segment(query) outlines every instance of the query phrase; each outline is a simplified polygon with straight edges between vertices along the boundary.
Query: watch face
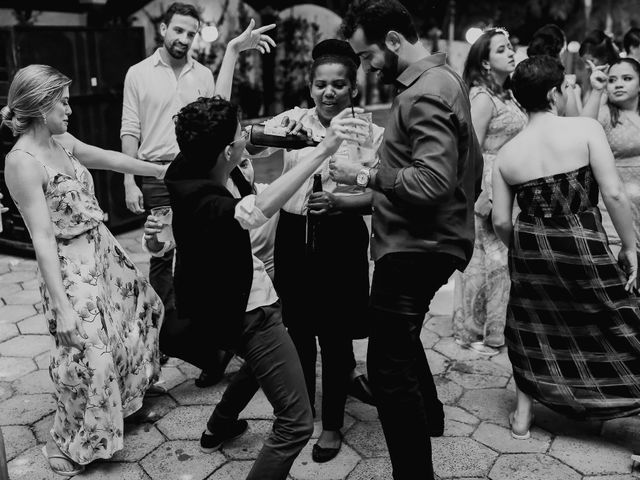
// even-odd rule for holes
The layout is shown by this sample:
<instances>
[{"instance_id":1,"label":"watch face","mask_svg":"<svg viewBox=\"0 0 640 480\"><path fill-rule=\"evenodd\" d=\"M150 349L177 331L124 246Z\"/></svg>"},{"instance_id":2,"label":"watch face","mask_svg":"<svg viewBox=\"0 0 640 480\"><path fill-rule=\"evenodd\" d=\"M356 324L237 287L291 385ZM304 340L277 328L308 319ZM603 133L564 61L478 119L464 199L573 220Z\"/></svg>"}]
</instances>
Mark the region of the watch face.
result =
<instances>
[{"instance_id":1,"label":"watch face","mask_svg":"<svg viewBox=\"0 0 640 480\"><path fill-rule=\"evenodd\" d=\"M362 171L358 173L356 178L356 182L358 186L366 186L369 180L368 176L366 172Z\"/></svg>"}]
</instances>

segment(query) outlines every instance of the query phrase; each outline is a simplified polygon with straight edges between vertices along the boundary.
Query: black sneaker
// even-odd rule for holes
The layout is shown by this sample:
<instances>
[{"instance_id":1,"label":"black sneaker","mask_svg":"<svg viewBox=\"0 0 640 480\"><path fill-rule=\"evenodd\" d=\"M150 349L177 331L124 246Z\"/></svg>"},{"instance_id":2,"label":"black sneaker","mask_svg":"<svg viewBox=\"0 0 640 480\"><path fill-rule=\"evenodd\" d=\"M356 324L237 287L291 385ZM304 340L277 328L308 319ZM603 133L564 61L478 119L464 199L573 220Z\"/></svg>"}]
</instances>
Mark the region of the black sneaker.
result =
<instances>
[{"instance_id":1,"label":"black sneaker","mask_svg":"<svg viewBox=\"0 0 640 480\"><path fill-rule=\"evenodd\" d=\"M226 428L213 433L214 434L208 434L205 429L200 440L200 448L205 453L211 453L220 449L223 443L237 438L244 434L248 427L248 422L245 420L235 420Z\"/></svg>"}]
</instances>

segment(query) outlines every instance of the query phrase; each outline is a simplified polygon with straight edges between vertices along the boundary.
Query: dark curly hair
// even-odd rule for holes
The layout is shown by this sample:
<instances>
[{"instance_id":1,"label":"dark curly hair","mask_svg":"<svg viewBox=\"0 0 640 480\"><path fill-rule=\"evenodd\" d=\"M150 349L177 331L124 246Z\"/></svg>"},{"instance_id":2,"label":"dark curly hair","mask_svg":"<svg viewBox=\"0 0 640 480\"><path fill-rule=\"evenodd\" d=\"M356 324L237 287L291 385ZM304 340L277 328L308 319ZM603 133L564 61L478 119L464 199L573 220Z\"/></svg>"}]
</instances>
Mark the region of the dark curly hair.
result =
<instances>
[{"instance_id":1,"label":"dark curly hair","mask_svg":"<svg viewBox=\"0 0 640 480\"><path fill-rule=\"evenodd\" d=\"M174 117L177 142L181 152L191 164L200 171L208 171L215 166L218 158L226 146L230 144L234 139L239 122L239 114L238 107L233 103L218 96L210 98L200 97L195 101L183 107Z\"/></svg>"},{"instance_id":2,"label":"dark curly hair","mask_svg":"<svg viewBox=\"0 0 640 480\"><path fill-rule=\"evenodd\" d=\"M566 38L564 32L556 24L546 24L534 33L527 49L527 55L530 57L538 55L547 55L558 58L566 42Z\"/></svg>"},{"instance_id":3,"label":"dark curly hair","mask_svg":"<svg viewBox=\"0 0 640 480\"><path fill-rule=\"evenodd\" d=\"M529 113L546 111L550 109L551 103L548 97L548 92L555 87L560 91L564 76L564 67L558 58L545 55L540 55L525 59L517 65L512 78L512 84L511 86L514 96L521 106Z\"/></svg>"},{"instance_id":4,"label":"dark curly hair","mask_svg":"<svg viewBox=\"0 0 640 480\"><path fill-rule=\"evenodd\" d=\"M310 80L313 81L317 68L322 65L327 64L342 64L347 70L347 75L352 87L355 87L357 79L357 70L360 65L360 59L348 42L337 39L328 39L318 43L313 49L312 54L313 63L310 70Z\"/></svg>"},{"instance_id":5,"label":"dark curly hair","mask_svg":"<svg viewBox=\"0 0 640 480\"><path fill-rule=\"evenodd\" d=\"M412 44L418 42L418 34L409 12L398 0L355 0L350 5L343 19L340 29L340 35L347 39L351 38L357 29L361 27L368 43L383 46L388 32L392 30L399 32Z\"/></svg>"}]
</instances>

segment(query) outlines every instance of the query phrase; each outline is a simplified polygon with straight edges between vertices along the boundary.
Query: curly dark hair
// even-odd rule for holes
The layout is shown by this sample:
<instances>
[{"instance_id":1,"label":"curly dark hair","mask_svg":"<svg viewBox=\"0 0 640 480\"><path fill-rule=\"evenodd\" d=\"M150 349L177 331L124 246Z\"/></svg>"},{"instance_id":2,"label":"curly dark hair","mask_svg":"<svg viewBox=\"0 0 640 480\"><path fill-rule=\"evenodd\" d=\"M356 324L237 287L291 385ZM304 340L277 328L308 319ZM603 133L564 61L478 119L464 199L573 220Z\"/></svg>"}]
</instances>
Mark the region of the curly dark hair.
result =
<instances>
[{"instance_id":1,"label":"curly dark hair","mask_svg":"<svg viewBox=\"0 0 640 480\"><path fill-rule=\"evenodd\" d=\"M340 35L347 39L351 38L357 29L361 27L368 43L373 44L384 45L387 33L392 30L401 33L412 45L418 41L418 34L411 15L403 5L396 0L355 0L350 5L343 19L340 29Z\"/></svg>"},{"instance_id":2,"label":"curly dark hair","mask_svg":"<svg viewBox=\"0 0 640 480\"><path fill-rule=\"evenodd\" d=\"M540 55L525 59L517 65L512 78L512 83L511 87L515 98L528 113L546 111L550 109L551 103L548 97L548 92L554 87L560 90L564 77L564 67L558 58L545 55Z\"/></svg>"},{"instance_id":3,"label":"curly dark hair","mask_svg":"<svg viewBox=\"0 0 640 480\"><path fill-rule=\"evenodd\" d=\"M564 32L556 24L546 24L534 33L527 49L527 55L530 57L537 55L548 55L558 58L566 42L566 38Z\"/></svg>"},{"instance_id":4,"label":"curly dark hair","mask_svg":"<svg viewBox=\"0 0 640 480\"><path fill-rule=\"evenodd\" d=\"M183 107L174 117L177 142L181 152L189 162L202 171L208 171L215 166L218 158L226 146L230 144L234 139L239 122L239 110L235 104L218 96L210 98L200 97L195 101Z\"/></svg>"},{"instance_id":5,"label":"curly dark hair","mask_svg":"<svg viewBox=\"0 0 640 480\"><path fill-rule=\"evenodd\" d=\"M190 4L183 3L177 2L173 2L168 8L164 15L163 19L163 23L168 26L170 23L174 15L190 16L195 19L200 23L201 21L200 15L197 9L194 5Z\"/></svg>"}]
</instances>

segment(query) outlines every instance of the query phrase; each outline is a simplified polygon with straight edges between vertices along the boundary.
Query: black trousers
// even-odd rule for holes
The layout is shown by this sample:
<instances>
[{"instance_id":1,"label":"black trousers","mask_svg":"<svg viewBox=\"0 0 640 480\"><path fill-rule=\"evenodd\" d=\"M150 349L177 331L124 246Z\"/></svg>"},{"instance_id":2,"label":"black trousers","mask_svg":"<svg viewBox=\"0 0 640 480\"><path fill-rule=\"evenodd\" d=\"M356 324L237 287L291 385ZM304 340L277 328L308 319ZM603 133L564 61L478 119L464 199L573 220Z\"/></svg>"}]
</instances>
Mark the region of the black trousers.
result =
<instances>
[{"instance_id":1,"label":"black trousers","mask_svg":"<svg viewBox=\"0 0 640 480\"><path fill-rule=\"evenodd\" d=\"M371 296L372 321L367 356L368 374L390 455L394 480L434 480L428 422L438 416L443 417L443 407L437 396L437 392L420 337L421 328L430 303L435 293L448 279L455 269L455 258L449 255L405 252L387 254L375 263Z\"/></svg>"}]
</instances>

